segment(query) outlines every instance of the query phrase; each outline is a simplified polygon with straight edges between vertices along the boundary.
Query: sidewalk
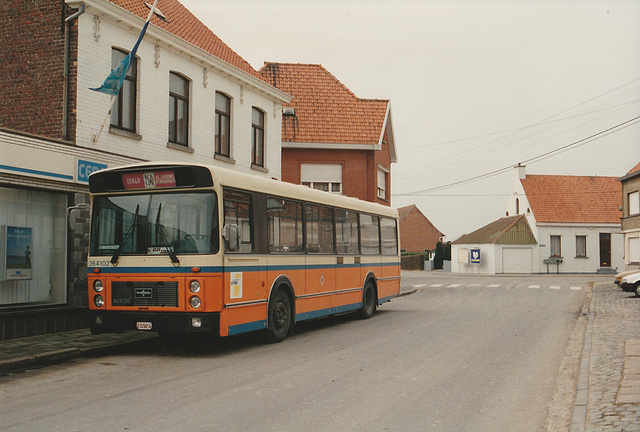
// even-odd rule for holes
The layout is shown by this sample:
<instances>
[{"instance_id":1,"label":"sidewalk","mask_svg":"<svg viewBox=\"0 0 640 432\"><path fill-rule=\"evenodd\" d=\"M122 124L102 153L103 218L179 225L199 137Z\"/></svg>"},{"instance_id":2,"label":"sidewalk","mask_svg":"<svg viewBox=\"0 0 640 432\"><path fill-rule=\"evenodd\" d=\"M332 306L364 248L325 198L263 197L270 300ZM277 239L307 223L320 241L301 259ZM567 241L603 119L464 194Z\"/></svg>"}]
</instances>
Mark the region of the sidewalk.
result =
<instances>
[{"instance_id":1,"label":"sidewalk","mask_svg":"<svg viewBox=\"0 0 640 432\"><path fill-rule=\"evenodd\" d=\"M596 283L589 304L583 346L577 383L577 390L571 423L570 432L640 432L640 299L633 294L624 292L614 284Z\"/></svg>"},{"instance_id":2,"label":"sidewalk","mask_svg":"<svg viewBox=\"0 0 640 432\"><path fill-rule=\"evenodd\" d=\"M63 362L78 357L85 357L110 353L118 349L131 345L138 344L157 337L156 333L143 333L135 331L130 331L119 334L92 335L88 329L82 329L73 331L35 336L4 341L0 341L0 375L16 370L33 367L39 367Z\"/></svg>"}]
</instances>

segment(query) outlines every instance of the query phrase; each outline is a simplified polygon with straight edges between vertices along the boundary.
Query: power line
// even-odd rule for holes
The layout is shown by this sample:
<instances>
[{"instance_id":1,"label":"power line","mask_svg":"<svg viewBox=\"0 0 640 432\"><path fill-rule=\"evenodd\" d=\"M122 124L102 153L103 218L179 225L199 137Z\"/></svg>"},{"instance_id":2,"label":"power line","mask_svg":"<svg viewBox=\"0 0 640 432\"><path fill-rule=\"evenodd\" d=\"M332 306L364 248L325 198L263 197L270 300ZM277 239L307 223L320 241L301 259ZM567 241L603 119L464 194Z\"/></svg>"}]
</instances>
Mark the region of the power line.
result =
<instances>
[{"instance_id":1,"label":"power line","mask_svg":"<svg viewBox=\"0 0 640 432\"><path fill-rule=\"evenodd\" d=\"M521 161L520 164L534 163L539 161L578 147L626 128L640 121L640 115L633 118L601 131L597 133L582 139L541 154L532 158ZM400 196L420 196L468 183L477 180L488 178L502 173L512 169L514 165L510 165L505 167L472 177L447 184L412 192L395 194L391 195Z\"/></svg>"}]
</instances>

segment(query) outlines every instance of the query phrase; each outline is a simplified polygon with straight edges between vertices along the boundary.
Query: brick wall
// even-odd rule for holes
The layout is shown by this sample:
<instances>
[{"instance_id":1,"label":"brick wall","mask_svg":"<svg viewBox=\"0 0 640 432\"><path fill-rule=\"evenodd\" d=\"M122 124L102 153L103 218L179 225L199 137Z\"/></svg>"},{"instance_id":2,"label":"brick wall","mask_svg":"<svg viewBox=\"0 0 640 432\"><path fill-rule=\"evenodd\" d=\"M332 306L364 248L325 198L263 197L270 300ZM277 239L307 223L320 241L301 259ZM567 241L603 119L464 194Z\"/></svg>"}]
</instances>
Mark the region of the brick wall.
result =
<instances>
[{"instance_id":1,"label":"brick wall","mask_svg":"<svg viewBox=\"0 0 640 432\"><path fill-rule=\"evenodd\" d=\"M400 222L401 249L408 252L422 252L426 250L434 250L439 239L442 235L432 223L420 212L414 209Z\"/></svg>"},{"instance_id":2,"label":"brick wall","mask_svg":"<svg viewBox=\"0 0 640 432\"><path fill-rule=\"evenodd\" d=\"M57 139L63 138L64 39L64 20L68 10L63 0L5 0L0 3L0 38L2 45L0 52L0 63L2 67L2 78L0 82L0 126ZM70 91L71 95L75 90L75 76L73 76ZM75 46L71 53L72 62L75 57ZM70 112L76 110L72 103Z\"/></svg>"},{"instance_id":3,"label":"brick wall","mask_svg":"<svg viewBox=\"0 0 640 432\"><path fill-rule=\"evenodd\" d=\"M352 150L334 150L300 149L282 148L282 180L296 184L300 184L301 174L301 164L308 163L338 164L342 165L342 174L343 178L342 193L347 196L375 202L375 189L373 199L368 190L368 185L371 181L366 179L370 174L373 161L373 152L358 151ZM370 154L372 160L368 160L368 153ZM373 181L375 183L375 177Z\"/></svg>"}]
</instances>

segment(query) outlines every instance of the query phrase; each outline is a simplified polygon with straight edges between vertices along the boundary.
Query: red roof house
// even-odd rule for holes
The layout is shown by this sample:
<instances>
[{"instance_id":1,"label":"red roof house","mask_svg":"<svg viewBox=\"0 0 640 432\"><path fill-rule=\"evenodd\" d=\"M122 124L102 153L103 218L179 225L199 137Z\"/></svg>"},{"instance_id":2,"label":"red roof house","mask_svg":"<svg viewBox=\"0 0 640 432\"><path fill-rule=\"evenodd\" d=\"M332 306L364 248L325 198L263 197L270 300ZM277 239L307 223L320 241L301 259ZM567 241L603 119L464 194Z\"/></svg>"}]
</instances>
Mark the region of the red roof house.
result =
<instances>
[{"instance_id":1,"label":"red roof house","mask_svg":"<svg viewBox=\"0 0 640 432\"><path fill-rule=\"evenodd\" d=\"M421 252L434 250L440 238L444 236L415 205L398 208L399 217L401 244L402 251L409 252Z\"/></svg>"},{"instance_id":2,"label":"red roof house","mask_svg":"<svg viewBox=\"0 0 640 432\"><path fill-rule=\"evenodd\" d=\"M391 182L390 178L391 164L396 162L396 156L389 100L361 99L321 65L313 64L266 63L259 71L268 83L294 97L291 101L283 105L282 132L282 180L346 195L390 206Z\"/></svg>"},{"instance_id":3,"label":"red roof house","mask_svg":"<svg viewBox=\"0 0 640 432\"><path fill-rule=\"evenodd\" d=\"M558 271L571 273L614 272L624 267L623 237L621 231L621 185L616 177L555 175L526 175L524 166L517 166L516 171L516 180L514 192L507 208L507 215L525 214L539 244L538 256L534 258L534 268L545 269L545 260L562 260Z\"/></svg>"}]
</instances>

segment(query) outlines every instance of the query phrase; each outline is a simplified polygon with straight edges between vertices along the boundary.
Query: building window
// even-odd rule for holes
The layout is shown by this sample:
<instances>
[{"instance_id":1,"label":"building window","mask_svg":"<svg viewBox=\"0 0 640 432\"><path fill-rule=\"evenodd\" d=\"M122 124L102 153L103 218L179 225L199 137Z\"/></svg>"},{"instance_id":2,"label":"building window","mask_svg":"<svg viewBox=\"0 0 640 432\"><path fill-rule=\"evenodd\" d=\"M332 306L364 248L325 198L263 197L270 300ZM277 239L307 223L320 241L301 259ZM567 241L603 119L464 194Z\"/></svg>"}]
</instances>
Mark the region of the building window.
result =
<instances>
[{"instance_id":1,"label":"building window","mask_svg":"<svg viewBox=\"0 0 640 432\"><path fill-rule=\"evenodd\" d=\"M252 110L252 135L251 139L252 151L252 165L260 167L264 167L264 153L265 149L264 138L265 133L264 120L264 113L260 110L254 107Z\"/></svg>"},{"instance_id":2,"label":"building window","mask_svg":"<svg viewBox=\"0 0 640 432\"><path fill-rule=\"evenodd\" d=\"M53 193L31 190L0 187L0 240L3 264L0 268L0 309L7 307L21 307L63 304L67 301L67 214L68 200L66 194Z\"/></svg>"},{"instance_id":3,"label":"building window","mask_svg":"<svg viewBox=\"0 0 640 432\"><path fill-rule=\"evenodd\" d=\"M639 191L635 191L628 194L629 215L633 215L640 214L640 193Z\"/></svg>"},{"instance_id":4,"label":"building window","mask_svg":"<svg viewBox=\"0 0 640 432\"><path fill-rule=\"evenodd\" d=\"M134 57L131 62L130 66L117 97L117 101L112 108L110 122L111 126L120 129L132 132L136 132L136 116L137 94L137 59ZM112 70L116 68L124 59L129 54L121 50L113 48L112 53Z\"/></svg>"},{"instance_id":5,"label":"building window","mask_svg":"<svg viewBox=\"0 0 640 432\"><path fill-rule=\"evenodd\" d=\"M189 105L189 83L186 78L178 74L171 72L170 77L169 106L169 142L179 144L184 146L188 146L188 127Z\"/></svg>"},{"instance_id":6,"label":"building window","mask_svg":"<svg viewBox=\"0 0 640 432\"><path fill-rule=\"evenodd\" d=\"M215 154L230 158L230 135L231 113L231 99L222 93L216 92L215 101Z\"/></svg>"},{"instance_id":7,"label":"building window","mask_svg":"<svg viewBox=\"0 0 640 432\"><path fill-rule=\"evenodd\" d=\"M631 237L628 239L629 257L629 264L640 264L640 237Z\"/></svg>"},{"instance_id":8,"label":"building window","mask_svg":"<svg viewBox=\"0 0 640 432\"><path fill-rule=\"evenodd\" d=\"M377 196L378 198L386 200L387 199L386 186L387 175L387 171L380 167L378 167L377 188Z\"/></svg>"},{"instance_id":9,"label":"building window","mask_svg":"<svg viewBox=\"0 0 640 432\"><path fill-rule=\"evenodd\" d=\"M342 193L342 164L306 164L304 163L300 165L301 171L301 184L314 189L340 194Z\"/></svg>"},{"instance_id":10,"label":"building window","mask_svg":"<svg viewBox=\"0 0 640 432\"><path fill-rule=\"evenodd\" d=\"M576 257L582 258L586 258L587 257L586 244L586 236L582 235L577 235L576 238Z\"/></svg>"},{"instance_id":11,"label":"building window","mask_svg":"<svg viewBox=\"0 0 640 432\"><path fill-rule=\"evenodd\" d=\"M560 257L562 256L561 251L561 236L555 235L551 235L550 238L550 256L553 257Z\"/></svg>"}]
</instances>

